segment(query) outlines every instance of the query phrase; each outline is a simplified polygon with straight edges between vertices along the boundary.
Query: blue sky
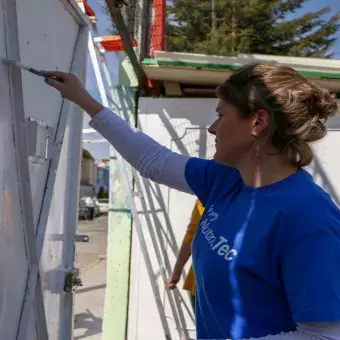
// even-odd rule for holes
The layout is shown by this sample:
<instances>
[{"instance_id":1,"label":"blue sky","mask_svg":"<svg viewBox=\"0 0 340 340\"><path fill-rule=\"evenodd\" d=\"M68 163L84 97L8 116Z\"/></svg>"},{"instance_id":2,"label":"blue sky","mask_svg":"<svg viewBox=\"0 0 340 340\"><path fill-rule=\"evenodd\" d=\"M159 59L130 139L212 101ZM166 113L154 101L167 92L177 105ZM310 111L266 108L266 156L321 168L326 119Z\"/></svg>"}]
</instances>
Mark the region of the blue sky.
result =
<instances>
[{"instance_id":1,"label":"blue sky","mask_svg":"<svg viewBox=\"0 0 340 340\"><path fill-rule=\"evenodd\" d=\"M109 18L102 7L101 1L97 0L89 0L88 2L97 15L98 21L97 25L100 35L109 35L112 26ZM84 148L88 150L92 154L95 159L109 159L109 143L99 143L97 144L84 144ZM88 69L86 86L88 91L98 100L100 100L99 92L97 88L96 80L90 58L88 58ZM118 69L118 64L114 53L107 53L107 59L108 65L113 79L115 81ZM101 138L99 134L87 134L83 136L83 139L89 140L94 139L99 139ZM89 128L88 123L90 119L88 115L85 114L83 128Z\"/></svg>"},{"instance_id":2,"label":"blue sky","mask_svg":"<svg viewBox=\"0 0 340 340\"><path fill-rule=\"evenodd\" d=\"M333 14L337 12L340 12L340 0L309 0L301 10L296 13L296 15L304 14L304 13L317 11L327 6L331 7L331 13L329 14ZM338 42L335 44L331 50L333 52L336 54L335 57L336 59L340 59L340 31L338 34L339 38Z\"/></svg>"},{"instance_id":3,"label":"blue sky","mask_svg":"<svg viewBox=\"0 0 340 340\"><path fill-rule=\"evenodd\" d=\"M111 22L108 16L102 7L102 0L87 0L97 15L98 21L98 27L100 35L106 35L110 34ZM330 6L333 13L340 11L340 0L310 0L305 4L304 8L300 10L294 15L292 17L312 11L316 11L326 6ZM83 146L89 150L96 159L108 158L109 154L109 147L107 143L102 144L87 144ZM99 99L99 93L97 89L93 70L89 59L88 65L87 88L92 95L97 99ZM117 60L114 53L108 53L107 58L112 77L113 77L114 81L117 79L118 65ZM339 40L331 51L335 53L335 58L340 59L340 32L339 35ZM83 139L95 139L99 138L98 135L88 135ZM84 128L88 127L89 118L86 115L84 122Z\"/></svg>"}]
</instances>

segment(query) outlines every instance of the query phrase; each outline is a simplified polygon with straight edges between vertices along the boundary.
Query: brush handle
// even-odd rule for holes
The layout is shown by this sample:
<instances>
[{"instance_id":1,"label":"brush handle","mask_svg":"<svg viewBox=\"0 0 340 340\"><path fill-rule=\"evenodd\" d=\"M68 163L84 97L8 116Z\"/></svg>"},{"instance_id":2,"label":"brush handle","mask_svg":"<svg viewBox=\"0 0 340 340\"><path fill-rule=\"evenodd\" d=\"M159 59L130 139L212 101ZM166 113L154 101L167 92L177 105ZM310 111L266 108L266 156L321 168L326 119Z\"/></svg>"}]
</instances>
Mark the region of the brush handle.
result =
<instances>
[{"instance_id":1,"label":"brush handle","mask_svg":"<svg viewBox=\"0 0 340 340\"><path fill-rule=\"evenodd\" d=\"M28 71L38 76L40 76L46 78L52 79L62 83L64 82L64 80L60 78L52 76L47 76L45 75L41 72L33 68L29 68Z\"/></svg>"},{"instance_id":2,"label":"brush handle","mask_svg":"<svg viewBox=\"0 0 340 340\"><path fill-rule=\"evenodd\" d=\"M45 78L49 78L57 81L61 83L64 83L64 80L58 77L51 76L47 76L43 75Z\"/></svg>"}]
</instances>

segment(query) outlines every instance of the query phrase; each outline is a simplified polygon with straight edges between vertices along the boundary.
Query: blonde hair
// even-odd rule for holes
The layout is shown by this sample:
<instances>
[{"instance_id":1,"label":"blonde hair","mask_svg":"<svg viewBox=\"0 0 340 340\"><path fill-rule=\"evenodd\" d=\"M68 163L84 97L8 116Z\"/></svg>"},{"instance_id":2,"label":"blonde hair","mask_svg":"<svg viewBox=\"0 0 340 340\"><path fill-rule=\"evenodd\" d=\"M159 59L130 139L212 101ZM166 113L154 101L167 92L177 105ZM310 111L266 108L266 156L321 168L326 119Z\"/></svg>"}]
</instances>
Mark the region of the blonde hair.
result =
<instances>
[{"instance_id":1,"label":"blonde hair","mask_svg":"<svg viewBox=\"0 0 340 340\"><path fill-rule=\"evenodd\" d=\"M275 64L252 64L241 67L217 88L218 97L236 106L243 117L249 118L260 109L264 109L270 113L272 117L270 126L265 132L266 136L270 138L274 147L281 153L286 153L292 163L302 167L310 164L313 159L313 153L309 143L317 141L326 135L325 121L331 116L335 115L338 107L336 98L325 89L320 88L308 80L292 68Z\"/></svg>"}]
</instances>

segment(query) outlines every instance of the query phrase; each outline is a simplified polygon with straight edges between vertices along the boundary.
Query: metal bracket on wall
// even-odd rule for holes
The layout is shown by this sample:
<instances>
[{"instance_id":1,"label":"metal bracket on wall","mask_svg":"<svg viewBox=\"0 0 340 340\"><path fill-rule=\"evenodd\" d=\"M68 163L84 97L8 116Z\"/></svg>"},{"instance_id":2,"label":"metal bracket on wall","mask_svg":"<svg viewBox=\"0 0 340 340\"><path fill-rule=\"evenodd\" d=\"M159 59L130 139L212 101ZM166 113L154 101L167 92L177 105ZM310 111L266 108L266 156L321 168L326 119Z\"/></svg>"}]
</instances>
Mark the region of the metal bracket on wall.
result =
<instances>
[{"instance_id":1,"label":"metal bracket on wall","mask_svg":"<svg viewBox=\"0 0 340 340\"><path fill-rule=\"evenodd\" d=\"M27 140L28 158L29 162L39 164L44 164L48 160L52 159L53 154L58 146L53 145L53 140L55 131L54 127L49 126L46 122L30 117L28 117L26 124Z\"/></svg>"},{"instance_id":2,"label":"metal bracket on wall","mask_svg":"<svg viewBox=\"0 0 340 340\"><path fill-rule=\"evenodd\" d=\"M64 292L67 293L73 292L76 288L83 285L79 275L79 269L77 268L75 268L71 270L67 272L66 271L64 290Z\"/></svg>"},{"instance_id":3,"label":"metal bracket on wall","mask_svg":"<svg viewBox=\"0 0 340 340\"><path fill-rule=\"evenodd\" d=\"M88 235L84 235L76 234L75 237L75 242L87 242L85 243L89 242L90 239Z\"/></svg>"},{"instance_id":4,"label":"metal bracket on wall","mask_svg":"<svg viewBox=\"0 0 340 340\"><path fill-rule=\"evenodd\" d=\"M67 293L71 293L78 287L83 285L80 276L80 272L78 268L67 269L63 268L57 268L50 271L44 274L44 278L43 280L44 288L43 286L44 291L48 291L54 294Z\"/></svg>"}]
</instances>

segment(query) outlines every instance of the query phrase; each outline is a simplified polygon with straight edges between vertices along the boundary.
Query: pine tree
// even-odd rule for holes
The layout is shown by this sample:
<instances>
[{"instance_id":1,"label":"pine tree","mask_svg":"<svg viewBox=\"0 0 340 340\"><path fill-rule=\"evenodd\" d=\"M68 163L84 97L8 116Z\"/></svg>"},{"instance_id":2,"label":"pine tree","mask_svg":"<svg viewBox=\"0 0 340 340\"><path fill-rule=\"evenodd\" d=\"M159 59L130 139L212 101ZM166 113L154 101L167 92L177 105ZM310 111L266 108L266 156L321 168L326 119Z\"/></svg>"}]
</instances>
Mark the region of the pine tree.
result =
<instances>
[{"instance_id":1,"label":"pine tree","mask_svg":"<svg viewBox=\"0 0 340 340\"><path fill-rule=\"evenodd\" d=\"M336 13L326 20L325 15L329 15L331 9L327 7L312 13L308 13L287 21L287 17L303 7L309 0L173 0L168 4L167 37L167 49L172 51L221 55L236 55L240 53L252 53L329 58L333 56L328 50L336 42L335 34L339 27L340 13Z\"/></svg>"},{"instance_id":2,"label":"pine tree","mask_svg":"<svg viewBox=\"0 0 340 340\"><path fill-rule=\"evenodd\" d=\"M99 199L103 198L107 198L106 195L106 194L105 190L103 186L101 186L99 191L97 195L98 200Z\"/></svg>"}]
</instances>

